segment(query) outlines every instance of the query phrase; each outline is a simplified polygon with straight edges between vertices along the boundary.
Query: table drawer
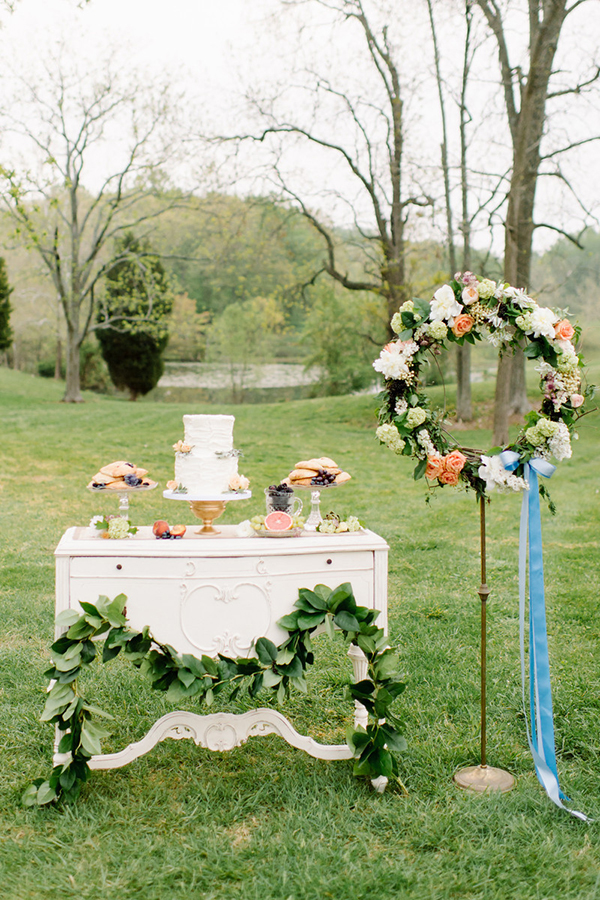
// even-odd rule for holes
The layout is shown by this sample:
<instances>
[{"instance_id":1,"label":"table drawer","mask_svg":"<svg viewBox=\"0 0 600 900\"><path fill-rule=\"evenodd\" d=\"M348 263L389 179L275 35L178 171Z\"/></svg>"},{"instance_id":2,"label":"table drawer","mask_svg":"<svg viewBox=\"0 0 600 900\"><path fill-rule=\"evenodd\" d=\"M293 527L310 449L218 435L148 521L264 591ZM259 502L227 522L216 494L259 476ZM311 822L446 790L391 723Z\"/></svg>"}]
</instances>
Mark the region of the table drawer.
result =
<instances>
[{"instance_id":1,"label":"table drawer","mask_svg":"<svg viewBox=\"0 0 600 900\"><path fill-rule=\"evenodd\" d=\"M337 550L330 552L321 552L306 554L292 554L280 556L263 556L215 558L190 557L186 558L164 557L75 557L70 560L70 578L91 578L114 579L139 578L166 579L232 577L236 576L249 577L260 575L281 575L291 572L299 574L313 574L334 577L336 572L363 571L373 569L373 553L369 551L347 552Z\"/></svg>"}]
</instances>

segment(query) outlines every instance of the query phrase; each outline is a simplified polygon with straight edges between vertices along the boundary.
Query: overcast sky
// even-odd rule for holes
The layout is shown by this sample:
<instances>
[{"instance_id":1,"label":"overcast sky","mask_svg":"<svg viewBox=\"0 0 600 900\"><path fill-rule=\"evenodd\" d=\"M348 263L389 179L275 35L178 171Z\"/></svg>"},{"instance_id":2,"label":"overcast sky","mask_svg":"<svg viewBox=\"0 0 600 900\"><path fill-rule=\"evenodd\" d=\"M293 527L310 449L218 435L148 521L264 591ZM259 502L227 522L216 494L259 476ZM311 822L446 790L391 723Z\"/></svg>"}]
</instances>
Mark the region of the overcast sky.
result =
<instances>
[{"instance_id":1,"label":"overcast sky","mask_svg":"<svg viewBox=\"0 0 600 900\"><path fill-rule=\"evenodd\" d=\"M76 0L18 0L14 14L1 13L0 53L16 69L32 64L58 39L66 40L76 55L93 58L108 47L126 48L127 64L154 72L168 71L170 80L197 102L199 125L221 131L239 124L243 119L241 95L248 85L270 85L283 73L290 72L288 29L295 29L288 14L282 14L280 0L93 0L79 11ZM311 65L310 54L322 42L323 51L316 61L328 66L330 72L341 66L361 77L358 61L362 40L360 33L345 29L343 43L328 41L329 33L319 8L312 4L305 6L304 19L311 27L305 39L297 42L304 62ZM430 141L438 112L435 94L425 97L417 80L406 93L407 113L414 134L418 134L419 163L425 166L437 164L439 133ZM422 39L425 3L402 3L385 0L393 11L410 9L410 20L404 15L396 34L404 70L422 68L422 59L430 53L429 45ZM600 45L600 2L592 0L575 24L568 50L578 56L593 52ZM598 212L600 193L596 172L600 169L596 144L582 152L573 173L585 186L588 200ZM554 216L561 214L569 227L569 213L558 206L566 201L542 185L539 196ZM323 156L306 154L292 158L296 167L306 160L316 190L325 161ZM498 136L502 102L498 95L497 107L489 106L485 111L497 115L483 124L491 139ZM447 31L440 6L441 48L448 61L454 35ZM344 190L343 174L333 166L327 175L338 190ZM572 135L587 124L585 117L593 114L588 110L573 127ZM488 64L486 91L492 80ZM516 40L519 23L510 39ZM457 55L456 72L461 65Z\"/></svg>"}]
</instances>

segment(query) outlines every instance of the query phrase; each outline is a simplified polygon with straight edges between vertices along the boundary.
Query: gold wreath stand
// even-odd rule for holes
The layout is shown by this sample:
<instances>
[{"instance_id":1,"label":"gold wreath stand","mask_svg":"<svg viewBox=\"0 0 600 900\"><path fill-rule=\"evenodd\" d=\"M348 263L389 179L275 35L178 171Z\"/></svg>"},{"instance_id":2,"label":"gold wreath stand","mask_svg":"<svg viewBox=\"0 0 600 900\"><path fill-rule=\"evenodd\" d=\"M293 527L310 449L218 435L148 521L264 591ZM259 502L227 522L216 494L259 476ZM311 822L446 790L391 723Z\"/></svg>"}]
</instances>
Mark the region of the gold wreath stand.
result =
<instances>
[{"instance_id":1,"label":"gold wreath stand","mask_svg":"<svg viewBox=\"0 0 600 900\"><path fill-rule=\"evenodd\" d=\"M481 567L481 584L478 591L481 602L481 761L479 765L467 767L459 770L454 774L453 779L457 786L463 789L475 792L499 791L504 793L510 791L515 786L515 779L510 773L502 769L487 765L486 748L486 606L490 591L486 581L486 534L485 511L485 497L480 496L480 545Z\"/></svg>"}]
</instances>

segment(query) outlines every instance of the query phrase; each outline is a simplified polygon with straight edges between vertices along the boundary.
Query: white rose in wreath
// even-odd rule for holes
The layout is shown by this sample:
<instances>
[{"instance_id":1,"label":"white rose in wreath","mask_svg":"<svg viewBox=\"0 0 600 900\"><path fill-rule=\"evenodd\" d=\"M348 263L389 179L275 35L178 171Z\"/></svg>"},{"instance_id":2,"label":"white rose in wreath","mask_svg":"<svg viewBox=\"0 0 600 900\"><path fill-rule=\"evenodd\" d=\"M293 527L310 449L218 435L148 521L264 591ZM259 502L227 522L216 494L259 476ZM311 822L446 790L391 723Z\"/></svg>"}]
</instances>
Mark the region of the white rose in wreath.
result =
<instances>
[{"instance_id":1,"label":"white rose in wreath","mask_svg":"<svg viewBox=\"0 0 600 900\"><path fill-rule=\"evenodd\" d=\"M557 315L550 309L545 307L538 307L531 312L530 317L531 326L534 337L544 336L550 340L554 340L555 332L554 326L558 319Z\"/></svg>"},{"instance_id":2,"label":"white rose in wreath","mask_svg":"<svg viewBox=\"0 0 600 900\"><path fill-rule=\"evenodd\" d=\"M450 326L454 323L454 317L460 314L462 307L457 301L453 289L448 285L444 285L436 291L431 302L431 312L429 317L432 322L439 321L447 321Z\"/></svg>"}]
</instances>

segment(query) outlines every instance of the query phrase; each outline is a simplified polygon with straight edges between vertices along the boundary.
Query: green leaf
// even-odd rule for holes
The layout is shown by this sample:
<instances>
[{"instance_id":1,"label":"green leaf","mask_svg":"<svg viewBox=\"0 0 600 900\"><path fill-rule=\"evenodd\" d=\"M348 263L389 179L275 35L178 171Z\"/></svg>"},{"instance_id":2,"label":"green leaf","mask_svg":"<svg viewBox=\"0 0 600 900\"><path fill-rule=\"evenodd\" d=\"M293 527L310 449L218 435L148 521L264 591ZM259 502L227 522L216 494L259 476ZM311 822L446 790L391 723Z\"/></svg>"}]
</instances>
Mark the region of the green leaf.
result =
<instances>
[{"instance_id":1,"label":"green leaf","mask_svg":"<svg viewBox=\"0 0 600 900\"><path fill-rule=\"evenodd\" d=\"M355 605L352 587L350 583L345 583L338 586L331 592L329 600L329 611L335 613L340 605L351 597Z\"/></svg>"},{"instance_id":2,"label":"green leaf","mask_svg":"<svg viewBox=\"0 0 600 900\"><path fill-rule=\"evenodd\" d=\"M278 650L275 644L270 640L264 637L261 637L256 641L255 648L258 658L263 665L270 666L277 658L278 654Z\"/></svg>"},{"instance_id":3,"label":"green leaf","mask_svg":"<svg viewBox=\"0 0 600 900\"><path fill-rule=\"evenodd\" d=\"M327 632L330 638L334 638L335 630L333 620L333 616L328 614L325 619L325 623Z\"/></svg>"},{"instance_id":4,"label":"green leaf","mask_svg":"<svg viewBox=\"0 0 600 900\"><path fill-rule=\"evenodd\" d=\"M278 653L275 661L277 665L285 665L289 664L296 655L293 649L288 648L280 649Z\"/></svg>"},{"instance_id":5,"label":"green leaf","mask_svg":"<svg viewBox=\"0 0 600 900\"><path fill-rule=\"evenodd\" d=\"M302 675L298 677L291 677L290 682L294 687L303 693L307 693L308 686L306 680Z\"/></svg>"},{"instance_id":6,"label":"green leaf","mask_svg":"<svg viewBox=\"0 0 600 900\"><path fill-rule=\"evenodd\" d=\"M219 668L218 664L216 660L206 655L202 655L201 660L207 672L211 675L215 677L219 675Z\"/></svg>"},{"instance_id":7,"label":"green leaf","mask_svg":"<svg viewBox=\"0 0 600 900\"><path fill-rule=\"evenodd\" d=\"M38 803L38 785L32 782L25 790L22 795L22 802L24 806L29 807L36 806Z\"/></svg>"},{"instance_id":8,"label":"green leaf","mask_svg":"<svg viewBox=\"0 0 600 900\"><path fill-rule=\"evenodd\" d=\"M322 584L318 584L314 587L313 592L319 596L323 601L327 602L331 593L331 589L327 586Z\"/></svg>"},{"instance_id":9,"label":"green leaf","mask_svg":"<svg viewBox=\"0 0 600 900\"><path fill-rule=\"evenodd\" d=\"M303 630L309 630L318 626L323 623L326 614L323 612L313 614L303 613L298 613L297 627ZM278 622L281 626L282 619ZM290 616L285 618L291 618Z\"/></svg>"},{"instance_id":10,"label":"green leaf","mask_svg":"<svg viewBox=\"0 0 600 900\"><path fill-rule=\"evenodd\" d=\"M86 664L90 664L94 659L96 655L96 649L94 643L90 640L86 640L81 643L81 659L82 663Z\"/></svg>"},{"instance_id":11,"label":"green leaf","mask_svg":"<svg viewBox=\"0 0 600 900\"><path fill-rule=\"evenodd\" d=\"M285 666L278 667L281 672L286 675L292 678L296 678L302 676L303 672L303 669L301 661L296 655L289 664Z\"/></svg>"},{"instance_id":12,"label":"green leaf","mask_svg":"<svg viewBox=\"0 0 600 900\"><path fill-rule=\"evenodd\" d=\"M193 684L196 679L196 675L192 672L185 668L180 668L178 671L178 678L183 684L187 689Z\"/></svg>"},{"instance_id":13,"label":"green leaf","mask_svg":"<svg viewBox=\"0 0 600 900\"><path fill-rule=\"evenodd\" d=\"M296 631L298 627L298 620L300 613L298 612L294 612L279 619L277 623L280 627L289 632Z\"/></svg>"},{"instance_id":14,"label":"green leaf","mask_svg":"<svg viewBox=\"0 0 600 900\"><path fill-rule=\"evenodd\" d=\"M76 640L80 640L88 637L93 634L96 629L88 623L85 618L80 618L75 624L71 626L67 632L67 637Z\"/></svg>"},{"instance_id":15,"label":"green leaf","mask_svg":"<svg viewBox=\"0 0 600 900\"><path fill-rule=\"evenodd\" d=\"M211 706L213 702L214 697L213 690L209 688L206 692L205 697L205 702L207 706Z\"/></svg>"},{"instance_id":16,"label":"green leaf","mask_svg":"<svg viewBox=\"0 0 600 900\"><path fill-rule=\"evenodd\" d=\"M407 743L404 737L399 734L395 729L388 725L383 725L379 727L384 735L386 743L390 750L397 752L404 752L407 748Z\"/></svg>"},{"instance_id":17,"label":"green leaf","mask_svg":"<svg viewBox=\"0 0 600 900\"><path fill-rule=\"evenodd\" d=\"M72 750L73 740L73 734L69 732L62 735L59 743L57 748L59 753L67 753Z\"/></svg>"},{"instance_id":18,"label":"green leaf","mask_svg":"<svg viewBox=\"0 0 600 900\"><path fill-rule=\"evenodd\" d=\"M76 779L76 773L74 769L69 765L61 774L59 780L60 785L63 790L68 791L74 786Z\"/></svg>"},{"instance_id":19,"label":"green leaf","mask_svg":"<svg viewBox=\"0 0 600 900\"><path fill-rule=\"evenodd\" d=\"M264 687L269 688L273 688L279 685L282 679L283 675L275 672L271 669L264 671L263 682Z\"/></svg>"},{"instance_id":20,"label":"green leaf","mask_svg":"<svg viewBox=\"0 0 600 900\"><path fill-rule=\"evenodd\" d=\"M99 716L105 718L114 720L115 717L111 714L93 705L83 702L83 709L88 712L95 716Z\"/></svg>"},{"instance_id":21,"label":"green leaf","mask_svg":"<svg viewBox=\"0 0 600 900\"><path fill-rule=\"evenodd\" d=\"M81 601L79 605L84 611L86 613L95 617L102 618L102 614L96 606L92 604L87 602Z\"/></svg>"},{"instance_id":22,"label":"green leaf","mask_svg":"<svg viewBox=\"0 0 600 900\"><path fill-rule=\"evenodd\" d=\"M71 626L81 618L81 614L77 610L71 609L67 609L59 613L55 620L55 624L60 627L67 627Z\"/></svg>"},{"instance_id":23,"label":"green leaf","mask_svg":"<svg viewBox=\"0 0 600 900\"><path fill-rule=\"evenodd\" d=\"M427 458L426 458L419 461L413 472L413 478L415 481L418 480L424 476L427 466L428 462Z\"/></svg>"},{"instance_id":24,"label":"green leaf","mask_svg":"<svg viewBox=\"0 0 600 900\"><path fill-rule=\"evenodd\" d=\"M171 681L166 692L166 699L170 702L175 702L186 696L186 691L184 686L177 677Z\"/></svg>"},{"instance_id":25,"label":"green leaf","mask_svg":"<svg viewBox=\"0 0 600 900\"><path fill-rule=\"evenodd\" d=\"M57 796L56 790L50 785L49 781L44 781L37 790L36 801L38 805L45 805L55 800Z\"/></svg>"},{"instance_id":26,"label":"green leaf","mask_svg":"<svg viewBox=\"0 0 600 900\"><path fill-rule=\"evenodd\" d=\"M277 701L280 705L285 701L286 693L283 681L279 686L277 693Z\"/></svg>"},{"instance_id":27,"label":"green leaf","mask_svg":"<svg viewBox=\"0 0 600 900\"><path fill-rule=\"evenodd\" d=\"M185 666L197 677L203 677L206 673L206 668L200 660L190 654L184 654L181 659ZM214 664L215 672L214 674L218 674L216 664Z\"/></svg>"},{"instance_id":28,"label":"green leaf","mask_svg":"<svg viewBox=\"0 0 600 900\"><path fill-rule=\"evenodd\" d=\"M348 632L357 632L360 628L360 624L355 616L343 610L342 610L336 614L333 619L334 624L342 630Z\"/></svg>"},{"instance_id":29,"label":"green leaf","mask_svg":"<svg viewBox=\"0 0 600 900\"><path fill-rule=\"evenodd\" d=\"M308 605L309 609L322 611L326 611L328 608L326 598L322 597L320 593L302 587L299 591L299 600L304 600ZM327 598L330 592L327 590Z\"/></svg>"}]
</instances>

